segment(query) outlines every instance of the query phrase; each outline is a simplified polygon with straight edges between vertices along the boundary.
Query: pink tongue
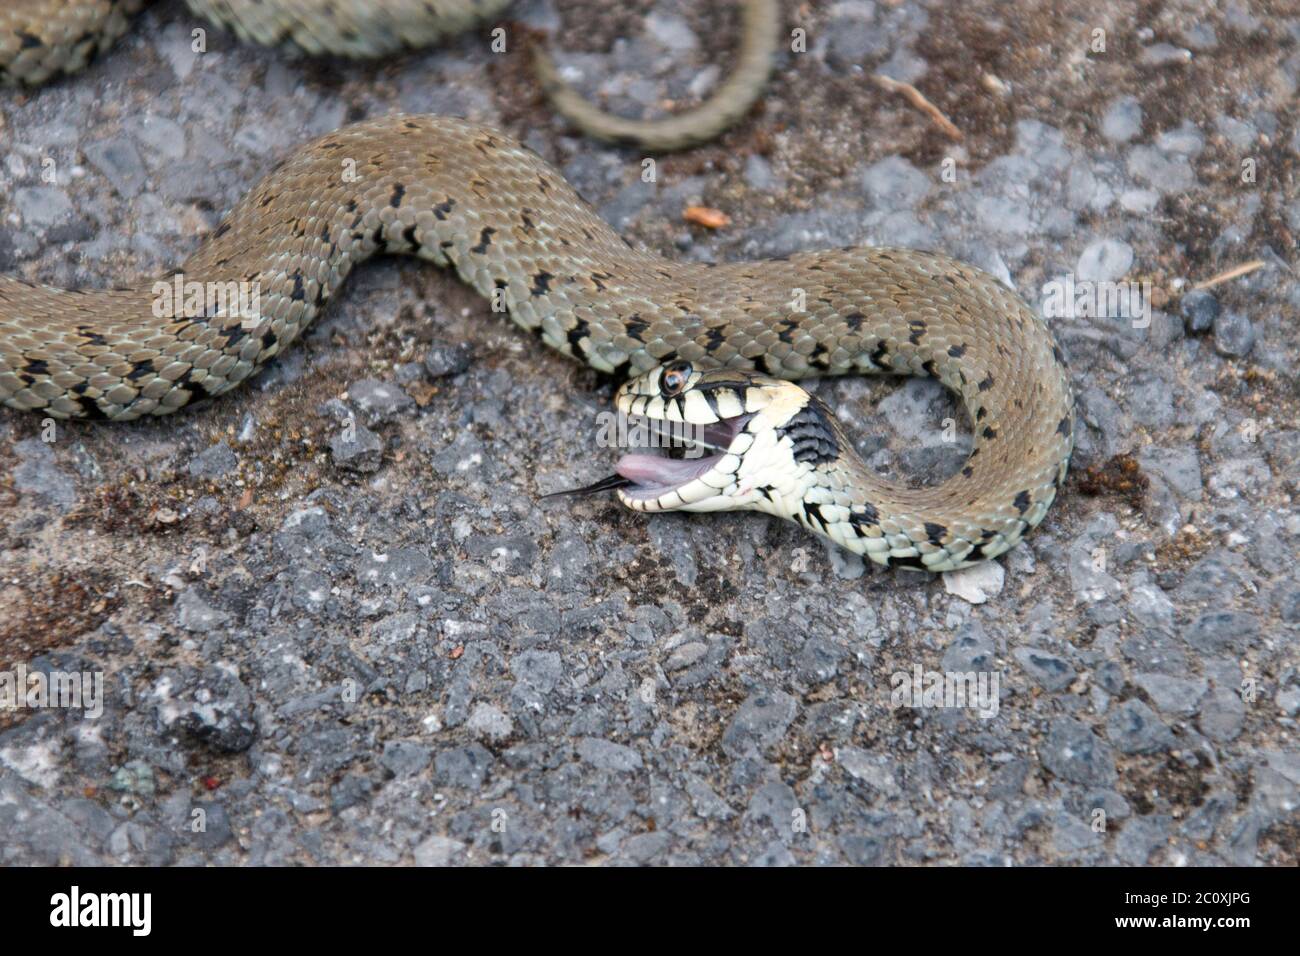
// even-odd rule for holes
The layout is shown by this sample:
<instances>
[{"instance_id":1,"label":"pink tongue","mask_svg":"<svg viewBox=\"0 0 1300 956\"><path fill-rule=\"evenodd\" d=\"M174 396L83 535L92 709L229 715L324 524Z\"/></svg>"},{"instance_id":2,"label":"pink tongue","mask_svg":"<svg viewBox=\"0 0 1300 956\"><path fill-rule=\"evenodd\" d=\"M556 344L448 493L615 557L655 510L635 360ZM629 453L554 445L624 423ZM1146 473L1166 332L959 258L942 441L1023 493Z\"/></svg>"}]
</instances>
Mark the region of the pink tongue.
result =
<instances>
[{"instance_id":1,"label":"pink tongue","mask_svg":"<svg viewBox=\"0 0 1300 956\"><path fill-rule=\"evenodd\" d=\"M618 474L641 485L665 487L676 487L686 483L707 472L716 460L712 456L695 459L672 459L650 454L627 454L620 459L615 469Z\"/></svg>"}]
</instances>

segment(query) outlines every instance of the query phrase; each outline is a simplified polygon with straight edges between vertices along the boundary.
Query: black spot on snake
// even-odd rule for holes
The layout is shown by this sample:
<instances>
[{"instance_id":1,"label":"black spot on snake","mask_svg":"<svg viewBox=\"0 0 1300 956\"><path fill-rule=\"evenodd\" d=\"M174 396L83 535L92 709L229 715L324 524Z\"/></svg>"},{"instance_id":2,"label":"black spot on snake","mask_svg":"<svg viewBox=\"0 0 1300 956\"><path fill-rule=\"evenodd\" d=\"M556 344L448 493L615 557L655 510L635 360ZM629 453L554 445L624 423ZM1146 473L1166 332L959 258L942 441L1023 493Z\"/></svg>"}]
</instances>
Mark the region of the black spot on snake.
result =
<instances>
[{"instance_id":1,"label":"black spot on snake","mask_svg":"<svg viewBox=\"0 0 1300 956\"><path fill-rule=\"evenodd\" d=\"M623 320L628 336L640 341L644 341L642 337L643 333L648 329L649 324L641 319L639 312Z\"/></svg>"},{"instance_id":2,"label":"black spot on snake","mask_svg":"<svg viewBox=\"0 0 1300 956\"><path fill-rule=\"evenodd\" d=\"M478 245L471 248L470 252L481 255L486 254L491 243L491 237L496 231L493 227L485 226L481 231Z\"/></svg>"},{"instance_id":3,"label":"black spot on snake","mask_svg":"<svg viewBox=\"0 0 1300 956\"><path fill-rule=\"evenodd\" d=\"M249 336L249 332L240 324L235 324L221 331L220 334L224 336L226 340L225 348L231 348Z\"/></svg>"},{"instance_id":4,"label":"black spot on snake","mask_svg":"<svg viewBox=\"0 0 1300 956\"><path fill-rule=\"evenodd\" d=\"M1023 515L1028 509L1030 505L1030 496L1027 490L1022 490L1016 496L1013 503L1017 509L1019 514Z\"/></svg>"},{"instance_id":5,"label":"black spot on snake","mask_svg":"<svg viewBox=\"0 0 1300 956\"><path fill-rule=\"evenodd\" d=\"M994 379L991 373L988 373L983 381L979 382L977 386L980 392L988 391L994 384Z\"/></svg>"},{"instance_id":6,"label":"black spot on snake","mask_svg":"<svg viewBox=\"0 0 1300 956\"><path fill-rule=\"evenodd\" d=\"M967 350L967 346L964 344L951 346L948 350L949 357L957 358L961 358Z\"/></svg>"},{"instance_id":7,"label":"black spot on snake","mask_svg":"<svg viewBox=\"0 0 1300 956\"><path fill-rule=\"evenodd\" d=\"M914 555L900 557L891 555L887 560L887 566L891 568L901 567L922 570L929 570L925 565L920 556Z\"/></svg>"},{"instance_id":8,"label":"black spot on snake","mask_svg":"<svg viewBox=\"0 0 1300 956\"><path fill-rule=\"evenodd\" d=\"M1068 436L1070 433L1070 420L1068 416L1062 418L1057 427L1056 432L1064 436Z\"/></svg>"},{"instance_id":9,"label":"black spot on snake","mask_svg":"<svg viewBox=\"0 0 1300 956\"><path fill-rule=\"evenodd\" d=\"M778 440L788 437L792 444L792 454L795 461L815 466L837 460L840 454L840 449L829 420L829 412L818 398L813 399L785 424L777 429Z\"/></svg>"},{"instance_id":10,"label":"black spot on snake","mask_svg":"<svg viewBox=\"0 0 1300 956\"><path fill-rule=\"evenodd\" d=\"M864 319L864 315L860 312L855 311L848 314L844 317L844 321L850 330L855 332L861 329Z\"/></svg>"},{"instance_id":11,"label":"black spot on snake","mask_svg":"<svg viewBox=\"0 0 1300 956\"><path fill-rule=\"evenodd\" d=\"M996 438L997 434L996 430L986 425L982 433L985 438L990 440Z\"/></svg>"},{"instance_id":12,"label":"black spot on snake","mask_svg":"<svg viewBox=\"0 0 1300 956\"><path fill-rule=\"evenodd\" d=\"M440 221L445 221L447 217L456 204L455 199L449 198L443 202L438 204L433 207L433 213L436 219Z\"/></svg>"},{"instance_id":13,"label":"black spot on snake","mask_svg":"<svg viewBox=\"0 0 1300 956\"><path fill-rule=\"evenodd\" d=\"M96 346L108 346L107 342L101 334L95 331L90 326L78 326L76 331L86 338L88 344Z\"/></svg>"},{"instance_id":14,"label":"black spot on snake","mask_svg":"<svg viewBox=\"0 0 1300 956\"><path fill-rule=\"evenodd\" d=\"M589 324L586 320L579 318L574 318L575 325L568 330L566 338L574 355L585 356L587 349L582 346L582 341L589 335Z\"/></svg>"},{"instance_id":15,"label":"black spot on snake","mask_svg":"<svg viewBox=\"0 0 1300 956\"><path fill-rule=\"evenodd\" d=\"M108 420L108 415L101 409L96 400L85 396L82 396L77 399L77 403L81 411L80 417L87 419L101 421Z\"/></svg>"},{"instance_id":16,"label":"black spot on snake","mask_svg":"<svg viewBox=\"0 0 1300 956\"><path fill-rule=\"evenodd\" d=\"M550 281L555 277L550 272L541 271L534 276L534 283L530 291L530 295L536 297L548 293Z\"/></svg>"},{"instance_id":17,"label":"black spot on snake","mask_svg":"<svg viewBox=\"0 0 1300 956\"><path fill-rule=\"evenodd\" d=\"M931 522L925 522L924 528L929 542L937 546L942 546L942 538L948 533L948 529L943 525Z\"/></svg>"},{"instance_id":18,"label":"black spot on snake","mask_svg":"<svg viewBox=\"0 0 1300 956\"><path fill-rule=\"evenodd\" d=\"M802 506L805 517L805 523L811 525L814 520L821 525L824 530L827 526L827 523L821 512L819 504L803 501Z\"/></svg>"}]
</instances>

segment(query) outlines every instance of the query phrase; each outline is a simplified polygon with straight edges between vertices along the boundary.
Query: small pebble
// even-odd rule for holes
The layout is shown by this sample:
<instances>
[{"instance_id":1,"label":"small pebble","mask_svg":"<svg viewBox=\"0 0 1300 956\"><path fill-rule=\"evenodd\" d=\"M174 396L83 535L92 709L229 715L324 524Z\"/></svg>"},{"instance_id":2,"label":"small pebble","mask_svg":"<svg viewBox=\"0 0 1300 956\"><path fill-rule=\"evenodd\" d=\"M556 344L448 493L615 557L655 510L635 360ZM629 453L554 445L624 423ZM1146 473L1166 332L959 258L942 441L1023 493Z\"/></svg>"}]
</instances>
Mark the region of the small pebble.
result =
<instances>
[{"instance_id":1,"label":"small pebble","mask_svg":"<svg viewBox=\"0 0 1300 956\"><path fill-rule=\"evenodd\" d=\"M1211 330L1220 314L1220 305L1216 297L1207 290L1193 290L1181 297L1180 306L1188 333L1204 333Z\"/></svg>"},{"instance_id":2,"label":"small pebble","mask_svg":"<svg viewBox=\"0 0 1300 956\"><path fill-rule=\"evenodd\" d=\"M1244 357L1252 351L1256 336L1255 330L1251 321L1245 314L1234 311L1228 311L1221 314L1214 322L1214 344L1216 352L1227 357Z\"/></svg>"}]
</instances>

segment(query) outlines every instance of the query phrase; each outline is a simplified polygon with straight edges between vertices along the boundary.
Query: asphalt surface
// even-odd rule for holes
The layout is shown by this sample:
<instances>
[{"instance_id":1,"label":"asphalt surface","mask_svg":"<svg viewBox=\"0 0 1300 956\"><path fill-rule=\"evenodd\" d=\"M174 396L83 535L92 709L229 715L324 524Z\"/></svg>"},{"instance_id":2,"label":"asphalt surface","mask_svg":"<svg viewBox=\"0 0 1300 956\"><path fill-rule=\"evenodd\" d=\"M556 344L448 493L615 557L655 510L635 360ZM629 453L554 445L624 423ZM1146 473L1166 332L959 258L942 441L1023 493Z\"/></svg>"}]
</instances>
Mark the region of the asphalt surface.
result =
<instances>
[{"instance_id":1,"label":"asphalt surface","mask_svg":"<svg viewBox=\"0 0 1300 956\"><path fill-rule=\"evenodd\" d=\"M192 51L194 21L179 3L162 3L86 73L33 93L0 92L0 271L67 287L104 287L162 274L196 247L242 193L305 140L354 120L398 110L455 114L500 126L543 154L630 240L679 259L728 260L859 242L939 249L990 270L1049 313L1068 282L1146 289L1149 312L1052 315L1071 365L1081 421L1072 476L1043 526L1015 551L964 580L882 570L758 514L634 516L608 498L540 501L539 495L607 474L615 453L594 440L614 385L541 346L433 266L394 258L365 265L302 342L243 389L180 416L116 426L59 424L4 409L0 422L0 670L102 674L103 714L25 705L0 716L0 863L222 864L1295 864L1300 800L1300 610L1297 416L1300 16L1285 2L1165 3L1140 19L1127 3L853 2L801 4L785 14L807 51L785 51L760 108L715 145L658 160L650 183L641 156L573 136L532 89L520 41L526 31L547 31L579 86L612 108L633 116L697 101L726 70L734 14L725 3L521 3L495 55L488 26L439 49L375 64L321 63L207 30L205 53ZM967 428L950 397L930 382L853 380L816 385L882 473L935 482L960 467ZM895 695L919 672L997 679L988 711ZM873 75L913 84L958 128L960 141ZM731 219L718 230L687 223L687 205L715 207Z\"/></svg>"}]
</instances>

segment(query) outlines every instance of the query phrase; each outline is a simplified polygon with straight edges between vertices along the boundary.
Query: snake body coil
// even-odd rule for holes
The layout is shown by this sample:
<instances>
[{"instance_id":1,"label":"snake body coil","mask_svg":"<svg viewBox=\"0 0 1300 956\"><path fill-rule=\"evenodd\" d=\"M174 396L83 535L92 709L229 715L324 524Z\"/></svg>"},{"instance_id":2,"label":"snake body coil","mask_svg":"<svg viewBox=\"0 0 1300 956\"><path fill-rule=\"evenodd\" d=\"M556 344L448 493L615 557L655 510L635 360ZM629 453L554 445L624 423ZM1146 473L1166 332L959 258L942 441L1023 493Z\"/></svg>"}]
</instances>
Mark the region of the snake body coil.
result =
<instances>
[{"instance_id":1,"label":"snake body coil","mask_svg":"<svg viewBox=\"0 0 1300 956\"><path fill-rule=\"evenodd\" d=\"M869 507L866 517L889 546L870 555L885 564L931 555L930 569L960 566L976 546L982 558L1006 549L1043 516L1064 476L1072 444L1073 412L1067 374L1046 325L1009 289L979 270L944 257L907 250L869 247L801 253L767 261L718 264L674 263L625 243L543 159L497 131L460 120L427 116L392 116L347 127L307 145L243 198L178 272L185 287L254 289L259 304L253 319L208 300L202 309L181 309L167 294L177 276L114 291L68 291L0 277L0 402L58 417L120 420L169 413L196 399L229 391L294 340L360 262L379 252L414 254L454 270L480 293L504 303L513 319L558 350L605 372L629 376L677 359L707 368L754 369L783 380L854 372L934 376L962 397L974 427L974 451L962 472L935 488L909 489L880 479L863 466L833 470L844 494Z\"/></svg>"},{"instance_id":2,"label":"snake body coil","mask_svg":"<svg viewBox=\"0 0 1300 956\"><path fill-rule=\"evenodd\" d=\"M186 0L191 11L207 21L233 31L242 39L268 46L289 43L307 53L369 59L433 45L501 14L512 0ZM533 63L539 82L558 112L586 134L608 142L657 151L679 150L707 142L743 117L759 96L771 71L780 18L776 0L740 0L742 23L735 69L703 105L680 114L657 120L628 120L596 109L564 81L545 49L534 47ZM125 32L130 20L149 0L5 0L0 10L0 85L40 85L55 76L78 71Z\"/></svg>"}]
</instances>

